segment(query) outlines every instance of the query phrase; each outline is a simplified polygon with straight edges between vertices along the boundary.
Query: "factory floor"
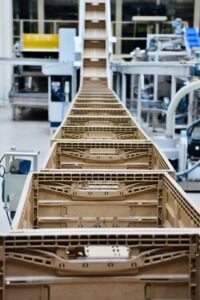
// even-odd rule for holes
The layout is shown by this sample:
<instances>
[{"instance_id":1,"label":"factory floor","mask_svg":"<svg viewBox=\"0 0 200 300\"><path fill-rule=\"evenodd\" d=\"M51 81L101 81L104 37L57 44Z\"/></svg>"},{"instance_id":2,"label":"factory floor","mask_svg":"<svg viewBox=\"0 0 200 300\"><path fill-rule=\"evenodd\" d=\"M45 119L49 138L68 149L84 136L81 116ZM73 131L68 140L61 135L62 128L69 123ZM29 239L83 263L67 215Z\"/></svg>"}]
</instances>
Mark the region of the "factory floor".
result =
<instances>
[{"instance_id":1,"label":"factory floor","mask_svg":"<svg viewBox=\"0 0 200 300\"><path fill-rule=\"evenodd\" d=\"M18 120L13 122L12 117L12 112L10 105L0 107L0 158L8 151L12 148L16 148L18 150L22 150L39 151L38 164L39 170L50 148L50 130L49 126L47 113L46 111L32 110L33 111L27 110L23 113L23 116L18 115ZM9 225L3 207L3 203L4 202L0 201L0 231L5 232L9 230ZM194 193L188 194L190 200L192 204L200 209L200 194ZM1 177L0 179L0 196L1 194Z\"/></svg>"},{"instance_id":2,"label":"factory floor","mask_svg":"<svg viewBox=\"0 0 200 300\"><path fill-rule=\"evenodd\" d=\"M0 107L0 159L4 153L8 151L12 148L16 148L17 150L34 151L40 151L38 159L38 164L39 168L40 168L48 151L50 147L50 131L49 127L47 111L43 110L24 110L22 117L19 113L17 116L18 118L17 122L12 120L12 112L11 108L8 104L7 106Z\"/></svg>"},{"instance_id":3,"label":"factory floor","mask_svg":"<svg viewBox=\"0 0 200 300\"><path fill-rule=\"evenodd\" d=\"M7 106L0 106L0 159L8 151L12 148L16 148L16 150L33 151L39 151L38 162L38 168L40 169L45 158L50 148L50 131L49 127L47 111L35 110L27 110L23 112L23 117L18 113L18 120L13 122L12 117L12 112L11 108L8 104ZM3 208L3 203L4 202L0 201L0 232L3 233L8 232L10 227L5 212ZM1 186L2 178L0 178L0 196L1 194Z\"/></svg>"}]
</instances>

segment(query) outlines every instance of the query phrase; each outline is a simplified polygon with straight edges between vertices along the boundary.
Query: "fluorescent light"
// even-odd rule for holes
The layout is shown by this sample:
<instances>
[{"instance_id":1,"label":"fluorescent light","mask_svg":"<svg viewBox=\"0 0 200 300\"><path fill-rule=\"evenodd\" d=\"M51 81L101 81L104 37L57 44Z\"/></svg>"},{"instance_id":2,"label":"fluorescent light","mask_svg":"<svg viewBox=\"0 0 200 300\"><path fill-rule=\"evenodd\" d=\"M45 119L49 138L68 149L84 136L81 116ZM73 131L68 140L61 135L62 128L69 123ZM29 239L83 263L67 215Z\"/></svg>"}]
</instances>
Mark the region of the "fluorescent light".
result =
<instances>
[{"instance_id":1,"label":"fluorescent light","mask_svg":"<svg viewBox=\"0 0 200 300\"><path fill-rule=\"evenodd\" d=\"M154 22L154 23L158 22L162 22L167 21L167 16L133 16L132 19L132 21L137 22Z\"/></svg>"}]
</instances>

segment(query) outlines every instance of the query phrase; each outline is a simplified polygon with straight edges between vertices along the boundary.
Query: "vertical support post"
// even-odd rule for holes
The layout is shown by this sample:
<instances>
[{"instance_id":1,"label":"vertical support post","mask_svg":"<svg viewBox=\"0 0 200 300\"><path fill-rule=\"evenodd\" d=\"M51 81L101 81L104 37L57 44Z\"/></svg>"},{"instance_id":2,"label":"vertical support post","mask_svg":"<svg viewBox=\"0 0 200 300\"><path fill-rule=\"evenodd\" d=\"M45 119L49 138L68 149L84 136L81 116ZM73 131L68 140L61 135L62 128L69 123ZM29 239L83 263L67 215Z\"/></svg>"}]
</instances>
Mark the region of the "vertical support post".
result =
<instances>
[{"instance_id":1,"label":"vertical support post","mask_svg":"<svg viewBox=\"0 0 200 300\"><path fill-rule=\"evenodd\" d=\"M154 101L157 101L158 99L158 76L156 73L154 76Z\"/></svg>"},{"instance_id":2,"label":"vertical support post","mask_svg":"<svg viewBox=\"0 0 200 300\"><path fill-rule=\"evenodd\" d=\"M38 33L43 34L44 32L44 26L45 14L44 10L45 10L44 4L44 0L38 0L37 3L37 8L38 24Z\"/></svg>"},{"instance_id":3,"label":"vertical support post","mask_svg":"<svg viewBox=\"0 0 200 300\"><path fill-rule=\"evenodd\" d=\"M126 106L126 74L124 73L122 73L122 101L125 106Z\"/></svg>"},{"instance_id":4,"label":"vertical support post","mask_svg":"<svg viewBox=\"0 0 200 300\"><path fill-rule=\"evenodd\" d=\"M159 34L159 30L160 32L159 27L160 29L159 23L156 23L155 26L155 33L158 34Z\"/></svg>"},{"instance_id":5,"label":"vertical support post","mask_svg":"<svg viewBox=\"0 0 200 300\"><path fill-rule=\"evenodd\" d=\"M48 76L48 120L50 123L50 127L51 125L51 111L50 113L51 107L51 76Z\"/></svg>"},{"instance_id":6,"label":"vertical support post","mask_svg":"<svg viewBox=\"0 0 200 300\"><path fill-rule=\"evenodd\" d=\"M56 34L57 32L57 21L53 21L53 33Z\"/></svg>"},{"instance_id":7,"label":"vertical support post","mask_svg":"<svg viewBox=\"0 0 200 300\"><path fill-rule=\"evenodd\" d=\"M120 73L117 72L116 75L116 92L119 98L121 98L120 89Z\"/></svg>"},{"instance_id":8,"label":"vertical support post","mask_svg":"<svg viewBox=\"0 0 200 300\"><path fill-rule=\"evenodd\" d=\"M76 68L73 68L72 84L72 98L73 100L76 94L77 84L77 79Z\"/></svg>"},{"instance_id":9,"label":"vertical support post","mask_svg":"<svg viewBox=\"0 0 200 300\"><path fill-rule=\"evenodd\" d=\"M122 8L123 8L122 4L122 0L117 0L116 3L116 35L117 39L116 48L116 54L121 54L121 46L122 42L121 44L122 28Z\"/></svg>"},{"instance_id":10,"label":"vertical support post","mask_svg":"<svg viewBox=\"0 0 200 300\"><path fill-rule=\"evenodd\" d=\"M198 0L194 0L194 15L193 24L195 28L196 26L199 30L200 24L200 1Z\"/></svg>"},{"instance_id":11,"label":"vertical support post","mask_svg":"<svg viewBox=\"0 0 200 300\"><path fill-rule=\"evenodd\" d=\"M176 93L176 78L173 74L171 77L171 99L170 104L172 102ZM175 117L173 121L174 123L175 125Z\"/></svg>"},{"instance_id":12,"label":"vertical support post","mask_svg":"<svg viewBox=\"0 0 200 300\"><path fill-rule=\"evenodd\" d=\"M158 74L155 74L154 77L154 101L157 101L158 99ZM152 125L154 129L155 129L157 122L157 113L153 112L152 117ZM148 120L150 118L149 114L148 116Z\"/></svg>"},{"instance_id":13,"label":"vertical support post","mask_svg":"<svg viewBox=\"0 0 200 300\"><path fill-rule=\"evenodd\" d=\"M176 93L176 78L173 74L171 77L171 101L172 101Z\"/></svg>"},{"instance_id":14,"label":"vertical support post","mask_svg":"<svg viewBox=\"0 0 200 300\"><path fill-rule=\"evenodd\" d=\"M193 121L193 103L194 91L192 91L189 93L189 97L188 110L188 125L192 123Z\"/></svg>"},{"instance_id":15,"label":"vertical support post","mask_svg":"<svg viewBox=\"0 0 200 300\"><path fill-rule=\"evenodd\" d=\"M38 170L38 157L39 151L38 154L33 156L33 171L37 172Z\"/></svg>"},{"instance_id":16,"label":"vertical support post","mask_svg":"<svg viewBox=\"0 0 200 300\"><path fill-rule=\"evenodd\" d=\"M22 39L22 37L24 30L24 20L20 20L20 39Z\"/></svg>"},{"instance_id":17,"label":"vertical support post","mask_svg":"<svg viewBox=\"0 0 200 300\"><path fill-rule=\"evenodd\" d=\"M132 75L131 73L130 84L130 109L134 108L133 107L134 95L134 89L135 79L135 75Z\"/></svg>"},{"instance_id":18,"label":"vertical support post","mask_svg":"<svg viewBox=\"0 0 200 300\"><path fill-rule=\"evenodd\" d=\"M117 74L116 76L117 73L112 72L112 83L111 87L113 91L115 91L116 94L116 86Z\"/></svg>"},{"instance_id":19,"label":"vertical support post","mask_svg":"<svg viewBox=\"0 0 200 300\"><path fill-rule=\"evenodd\" d=\"M85 7L85 1L83 0L79 0L79 7L78 5L79 9L79 30L78 30L79 32L79 36L82 41L84 28L84 23Z\"/></svg>"},{"instance_id":20,"label":"vertical support post","mask_svg":"<svg viewBox=\"0 0 200 300\"><path fill-rule=\"evenodd\" d=\"M141 88L142 80L142 75L139 75L138 78L138 90L137 105L137 120L140 125L141 122L141 92L142 92Z\"/></svg>"},{"instance_id":21,"label":"vertical support post","mask_svg":"<svg viewBox=\"0 0 200 300\"><path fill-rule=\"evenodd\" d=\"M130 98L132 102L134 99L134 91L135 79L135 75L131 75L131 79L130 94Z\"/></svg>"}]
</instances>

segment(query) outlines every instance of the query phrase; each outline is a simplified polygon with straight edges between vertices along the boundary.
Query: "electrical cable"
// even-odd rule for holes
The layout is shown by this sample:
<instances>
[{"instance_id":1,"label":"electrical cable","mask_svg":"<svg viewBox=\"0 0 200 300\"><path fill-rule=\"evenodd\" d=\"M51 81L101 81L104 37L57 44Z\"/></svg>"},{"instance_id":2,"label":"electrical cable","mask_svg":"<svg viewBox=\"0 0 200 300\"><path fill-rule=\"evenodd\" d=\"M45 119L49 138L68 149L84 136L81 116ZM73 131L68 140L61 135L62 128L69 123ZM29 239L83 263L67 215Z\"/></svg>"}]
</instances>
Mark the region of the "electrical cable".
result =
<instances>
[{"instance_id":1,"label":"electrical cable","mask_svg":"<svg viewBox=\"0 0 200 300\"><path fill-rule=\"evenodd\" d=\"M187 136L188 138L191 134L192 130L196 124L197 125L199 122L200 124L200 119L197 120L190 124L187 128Z\"/></svg>"},{"instance_id":2,"label":"electrical cable","mask_svg":"<svg viewBox=\"0 0 200 300\"><path fill-rule=\"evenodd\" d=\"M2 178L6 177L5 176L6 171L5 173L5 167L4 166L0 164L0 177Z\"/></svg>"},{"instance_id":3,"label":"electrical cable","mask_svg":"<svg viewBox=\"0 0 200 300\"><path fill-rule=\"evenodd\" d=\"M7 218L10 226L11 226L12 222L10 216L9 217L9 212L7 207L4 207L4 209L6 213Z\"/></svg>"},{"instance_id":4,"label":"electrical cable","mask_svg":"<svg viewBox=\"0 0 200 300\"><path fill-rule=\"evenodd\" d=\"M190 168L184 171L185 172L176 173L176 177L178 178L183 176L187 176L189 173L193 172L196 168L200 166L200 160L198 161Z\"/></svg>"},{"instance_id":5,"label":"electrical cable","mask_svg":"<svg viewBox=\"0 0 200 300\"><path fill-rule=\"evenodd\" d=\"M6 155L4 154L0 159L0 164Z\"/></svg>"}]
</instances>

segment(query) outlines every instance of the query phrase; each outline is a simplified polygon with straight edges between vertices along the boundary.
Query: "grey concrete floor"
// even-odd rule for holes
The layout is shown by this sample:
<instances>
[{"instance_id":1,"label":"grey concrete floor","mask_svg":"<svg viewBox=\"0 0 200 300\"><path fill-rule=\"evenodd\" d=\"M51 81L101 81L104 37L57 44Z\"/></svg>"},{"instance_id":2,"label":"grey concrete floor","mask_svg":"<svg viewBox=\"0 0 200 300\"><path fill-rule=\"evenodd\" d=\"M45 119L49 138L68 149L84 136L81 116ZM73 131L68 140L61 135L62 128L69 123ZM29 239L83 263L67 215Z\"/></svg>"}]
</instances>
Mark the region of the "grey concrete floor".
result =
<instances>
[{"instance_id":1,"label":"grey concrete floor","mask_svg":"<svg viewBox=\"0 0 200 300\"><path fill-rule=\"evenodd\" d=\"M39 151L40 153L38 159L38 167L40 168L49 150L50 146L50 135L49 124L47 118L47 111L35 110L32 111L28 110L24 111L23 116L18 115L18 121L12 121L12 112L10 106L6 106L4 107L0 107L0 158L8 151L12 148L16 148L17 150L32 151ZM10 227L3 207L4 205L2 201L0 201L0 232L5 233L9 231ZM2 180L0 177L0 196L1 194L1 184Z\"/></svg>"},{"instance_id":2,"label":"grey concrete floor","mask_svg":"<svg viewBox=\"0 0 200 300\"><path fill-rule=\"evenodd\" d=\"M8 152L11 148L15 148L18 150L29 150L40 151L39 158L39 166L40 168L50 147L50 135L49 124L47 118L47 111L37 110L28 110L24 111L23 116L18 114L18 121L12 121L12 114L10 105L5 107L0 107L0 158L7 150Z\"/></svg>"}]
</instances>

